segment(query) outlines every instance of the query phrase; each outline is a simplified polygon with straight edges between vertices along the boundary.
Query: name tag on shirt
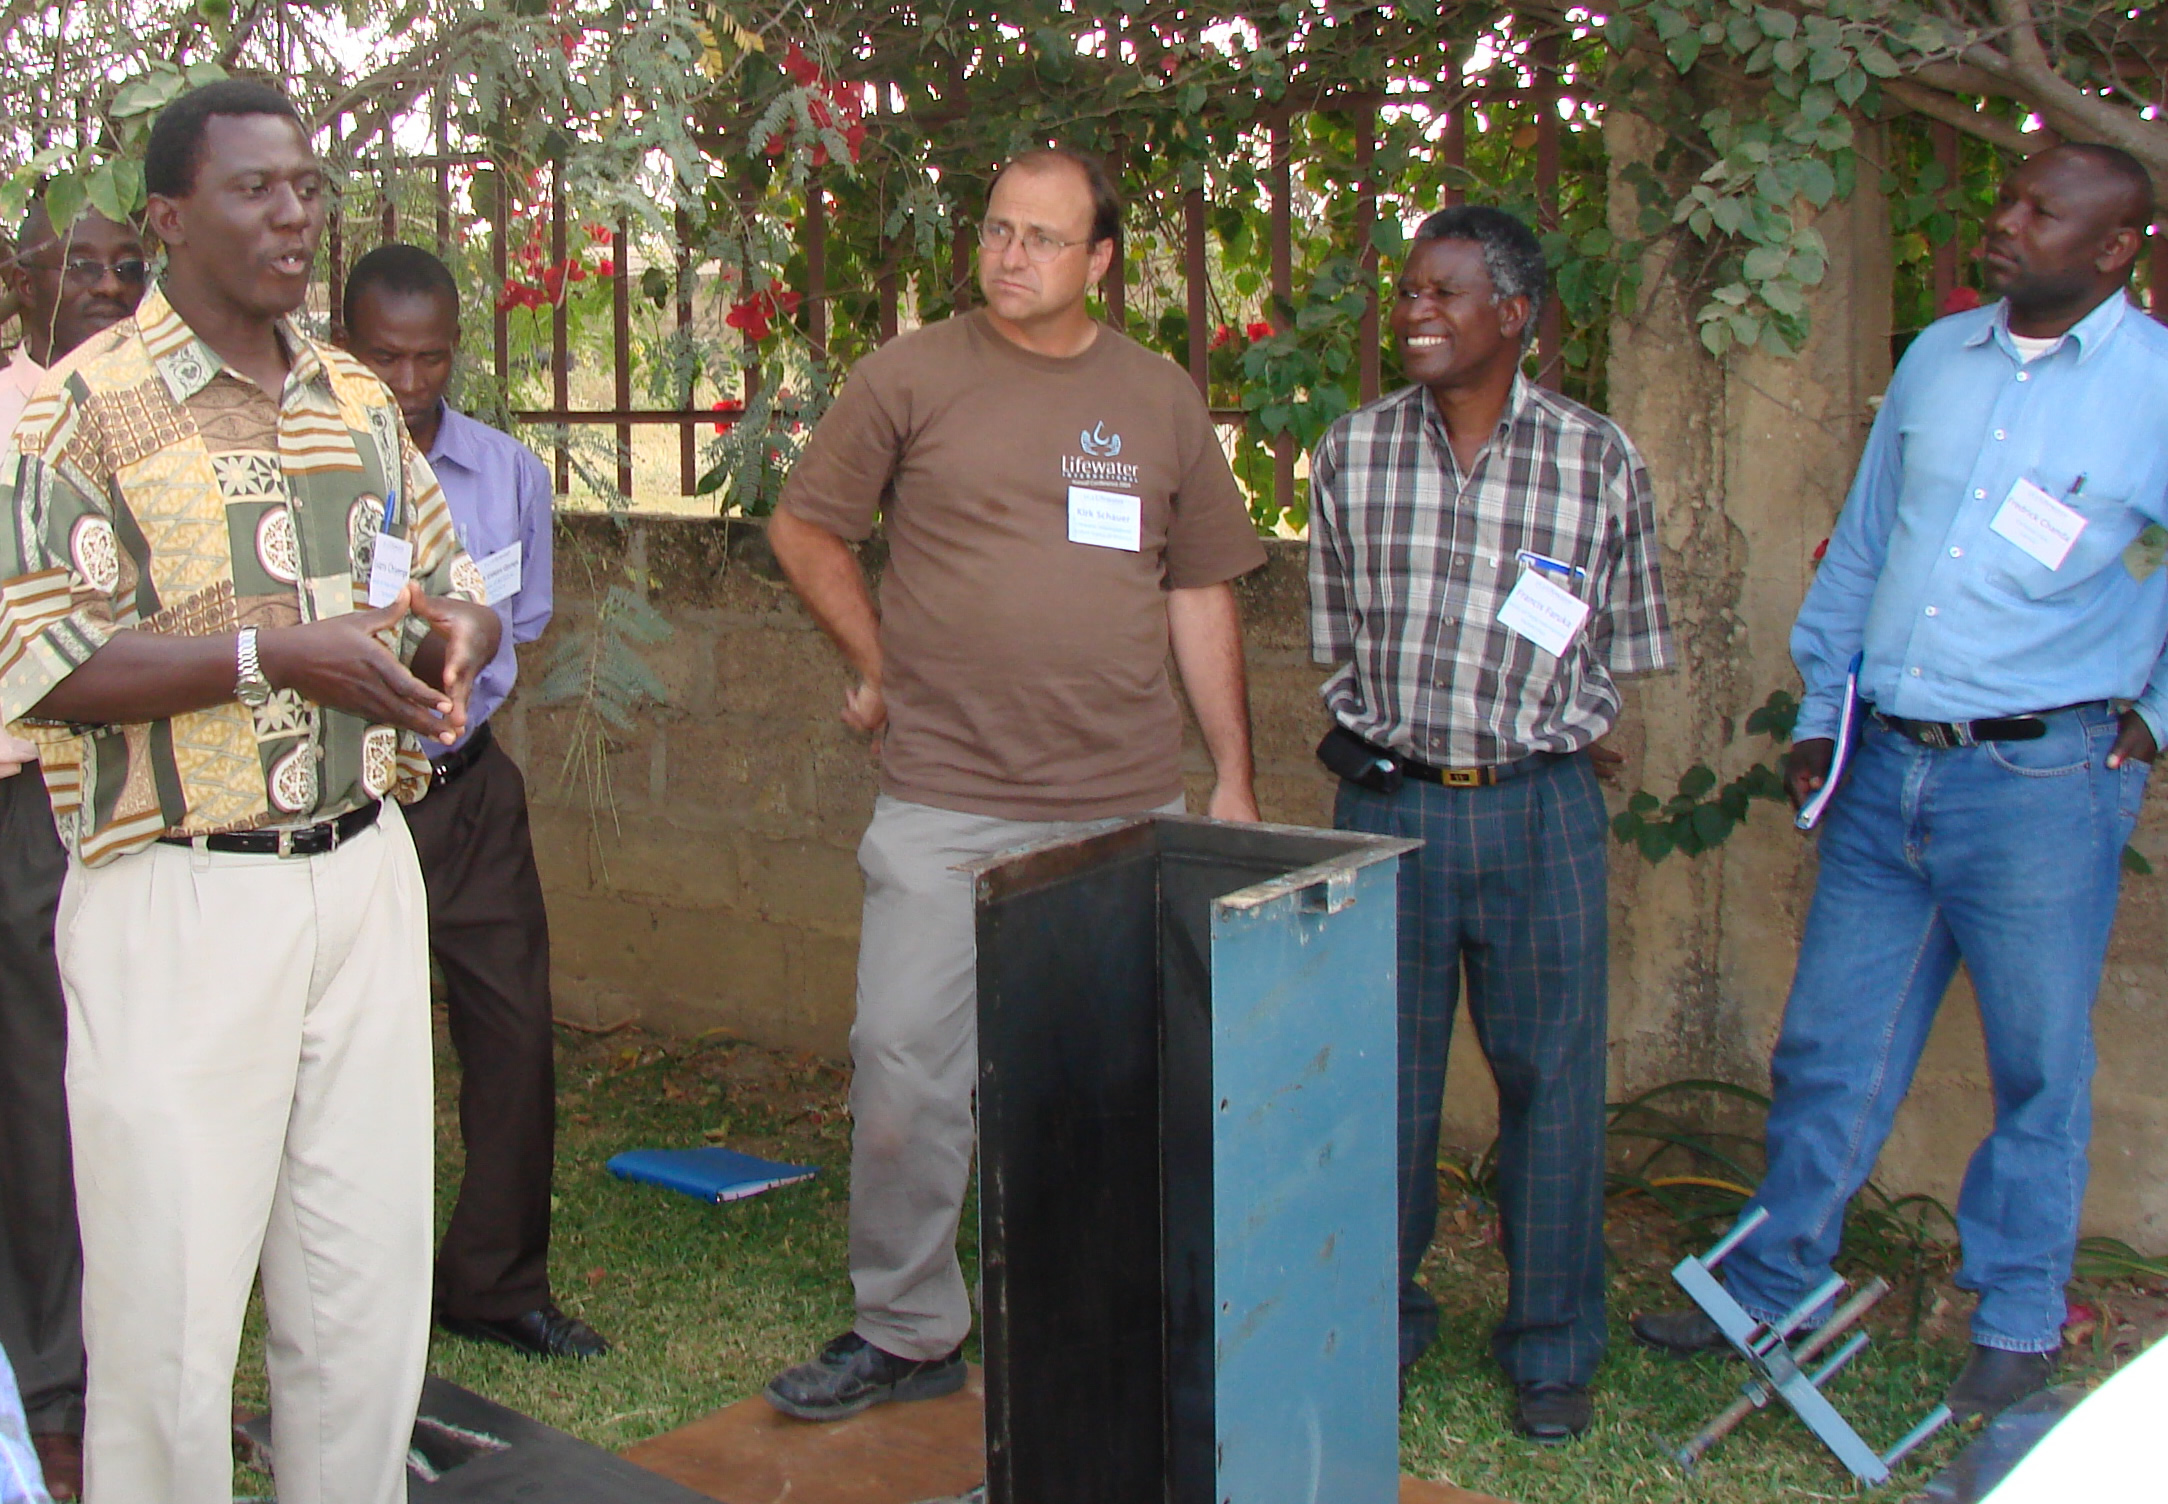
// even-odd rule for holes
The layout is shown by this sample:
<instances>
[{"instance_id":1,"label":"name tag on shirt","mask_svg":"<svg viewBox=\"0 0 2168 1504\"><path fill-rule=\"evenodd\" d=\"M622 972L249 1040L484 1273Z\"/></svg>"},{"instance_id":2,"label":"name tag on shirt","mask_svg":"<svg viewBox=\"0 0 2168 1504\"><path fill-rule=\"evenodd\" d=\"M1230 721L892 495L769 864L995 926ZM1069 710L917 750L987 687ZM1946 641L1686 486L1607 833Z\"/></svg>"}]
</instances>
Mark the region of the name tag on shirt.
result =
<instances>
[{"instance_id":1,"label":"name tag on shirt","mask_svg":"<svg viewBox=\"0 0 2168 1504\"><path fill-rule=\"evenodd\" d=\"M521 588L522 542L516 540L505 547L479 559L477 563L482 575L488 604L498 605L518 594Z\"/></svg>"},{"instance_id":2,"label":"name tag on shirt","mask_svg":"<svg viewBox=\"0 0 2168 1504\"><path fill-rule=\"evenodd\" d=\"M1068 490L1068 539L1073 542L1134 552L1141 550L1141 498L1072 484Z\"/></svg>"},{"instance_id":3,"label":"name tag on shirt","mask_svg":"<svg viewBox=\"0 0 2168 1504\"><path fill-rule=\"evenodd\" d=\"M410 577L414 547L409 539L379 532L374 541L368 589L368 603L371 608L379 608L390 604L407 584Z\"/></svg>"},{"instance_id":4,"label":"name tag on shirt","mask_svg":"<svg viewBox=\"0 0 2168 1504\"><path fill-rule=\"evenodd\" d=\"M1562 658L1585 623L1591 609L1587 603L1533 569L1524 567L1519 581L1496 616L1499 623L1553 655Z\"/></svg>"},{"instance_id":5,"label":"name tag on shirt","mask_svg":"<svg viewBox=\"0 0 2168 1504\"><path fill-rule=\"evenodd\" d=\"M2028 479L2019 478L1989 525L1991 531L2005 538L2050 571L2059 569L2088 522L2086 518Z\"/></svg>"}]
</instances>

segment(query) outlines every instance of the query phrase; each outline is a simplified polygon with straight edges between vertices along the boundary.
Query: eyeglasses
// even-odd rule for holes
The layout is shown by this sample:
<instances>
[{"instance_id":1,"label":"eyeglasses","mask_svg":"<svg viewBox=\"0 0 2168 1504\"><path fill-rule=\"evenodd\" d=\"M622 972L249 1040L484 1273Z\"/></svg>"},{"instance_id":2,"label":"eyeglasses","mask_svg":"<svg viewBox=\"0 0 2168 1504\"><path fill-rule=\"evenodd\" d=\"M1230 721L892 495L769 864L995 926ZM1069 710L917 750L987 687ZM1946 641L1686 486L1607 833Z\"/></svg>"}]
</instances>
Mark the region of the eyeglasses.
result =
<instances>
[{"instance_id":1,"label":"eyeglasses","mask_svg":"<svg viewBox=\"0 0 2168 1504\"><path fill-rule=\"evenodd\" d=\"M1027 230L1020 236L1029 261L1038 264L1050 264L1069 248L1090 243L1089 239L1065 240L1056 238L1038 230ZM982 223L979 230L979 242L984 249L1002 252L1019 236L1015 227L1002 220L990 220Z\"/></svg>"},{"instance_id":2,"label":"eyeglasses","mask_svg":"<svg viewBox=\"0 0 2168 1504\"><path fill-rule=\"evenodd\" d=\"M143 258L129 258L110 263L87 257L70 257L59 270L68 283L81 287L95 286L109 274L123 285L142 286L148 279L148 264ZM53 267L24 260L21 265L37 270L52 271Z\"/></svg>"}]
</instances>

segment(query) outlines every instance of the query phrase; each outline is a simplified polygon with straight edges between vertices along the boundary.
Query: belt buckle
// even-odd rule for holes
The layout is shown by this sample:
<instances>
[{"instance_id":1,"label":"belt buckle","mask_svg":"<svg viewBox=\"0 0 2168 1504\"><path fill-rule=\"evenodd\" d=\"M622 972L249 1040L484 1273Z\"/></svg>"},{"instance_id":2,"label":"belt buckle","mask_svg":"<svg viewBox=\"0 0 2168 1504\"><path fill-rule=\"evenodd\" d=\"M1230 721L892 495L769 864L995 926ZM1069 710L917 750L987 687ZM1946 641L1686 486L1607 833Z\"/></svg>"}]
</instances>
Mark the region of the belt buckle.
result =
<instances>
[{"instance_id":1,"label":"belt buckle","mask_svg":"<svg viewBox=\"0 0 2168 1504\"><path fill-rule=\"evenodd\" d=\"M1922 744L1933 749L1947 750L1957 744L1952 739L1950 727L1943 723L1922 723L1919 728L1919 739Z\"/></svg>"},{"instance_id":2,"label":"belt buckle","mask_svg":"<svg viewBox=\"0 0 2168 1504\"><path fill-rule=\"evenodd\" d=\"M1440 769L1440 781L1445 786L1460 788L1482 787L1484 769Z\"/></svg>"},{"instance_id":3,"label":"belt buckle","mask_svg":"<svg viewBox=\"0 0 2168 1504\"><path fill-rule=\"evenodd\" d=\"M292 843L293 831L289 828L281 827L276 834L277 845L275 854L282 859L290 858L292 854Z\"/></svg>"}]
</instances>

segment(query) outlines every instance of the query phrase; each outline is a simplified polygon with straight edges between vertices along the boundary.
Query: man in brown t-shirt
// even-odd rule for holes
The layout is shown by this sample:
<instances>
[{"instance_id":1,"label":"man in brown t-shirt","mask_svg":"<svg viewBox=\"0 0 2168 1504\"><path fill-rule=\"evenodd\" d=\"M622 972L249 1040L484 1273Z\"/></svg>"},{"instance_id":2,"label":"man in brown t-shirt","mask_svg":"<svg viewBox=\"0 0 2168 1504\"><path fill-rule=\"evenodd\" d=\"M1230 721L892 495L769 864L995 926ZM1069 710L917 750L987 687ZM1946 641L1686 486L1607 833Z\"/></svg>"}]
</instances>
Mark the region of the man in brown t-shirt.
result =
<instances>
[{"instance_id":1,"label":"man in brown t-shirt","mask_svg":"<svg viewBox=\"0 0 2168 1504\"><path fill-rule=\"evenodd\" d=\"M1084 156L1051 150L1020 157L997 174L981 231L980 282L987 306L902 337L860 362L793 473L769 535L790 581L861 678L842 710L850 726L880 739L881 792L859 856L866 883L854 1049L851 1259L858 1315L853 1329L767 1386L770 1403L801 1419L837 1419L886 1400L930 1398L960 1388L970 1308L954 1245L974 1147L975 957L971 888L955 866L1098 819L1181 806L1180 717L1166 668L1170 648L1215 767L1212 816L1256 820L1240 627L1230 581L1265 558L1200 396L1177 366L1091 319L1084 300L1117 253L1120 207L1101 168ZM877 611L849 542L867 537L880 515L891 554Z\"/></svg>"}]
</instances>

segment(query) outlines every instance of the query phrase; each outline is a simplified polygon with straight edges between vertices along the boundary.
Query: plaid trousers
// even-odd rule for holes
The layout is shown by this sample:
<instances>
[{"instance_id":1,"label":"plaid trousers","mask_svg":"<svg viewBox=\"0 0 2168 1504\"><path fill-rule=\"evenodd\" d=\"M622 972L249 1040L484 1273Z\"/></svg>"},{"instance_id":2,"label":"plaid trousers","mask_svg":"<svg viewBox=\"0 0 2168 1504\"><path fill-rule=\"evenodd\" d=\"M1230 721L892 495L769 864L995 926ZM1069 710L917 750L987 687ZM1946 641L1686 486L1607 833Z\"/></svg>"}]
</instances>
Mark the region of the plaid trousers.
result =
<instances>
[{"instance_id":1,"label":"plaid trousers","mask_svg":"<svg viewBox=\"0 0 2168 1504\"><path fill-rule=\"evenodd\" d=\"M1606 815L1589 759L1578 755L1546 762L1523 776L1486 788L1451 788L1410 780L1388 797L1342 781L1334 817L1338 828L1422 840L1423 848L1403 862L1400 881L1398 1134L1401 1364L1413 1363L1437 1336L1437 1304L1416 1277L1435 1230L1440 1109L1464 965L1471 1020L1495 1081L1499 1097L1498 1195L1510 1281L1506 1314L1491 1338L1494 1358L1512 1381L1588 1384L1605 1348L1603 1212L1607 1001Z\"/></svg>"}]
</instances>

